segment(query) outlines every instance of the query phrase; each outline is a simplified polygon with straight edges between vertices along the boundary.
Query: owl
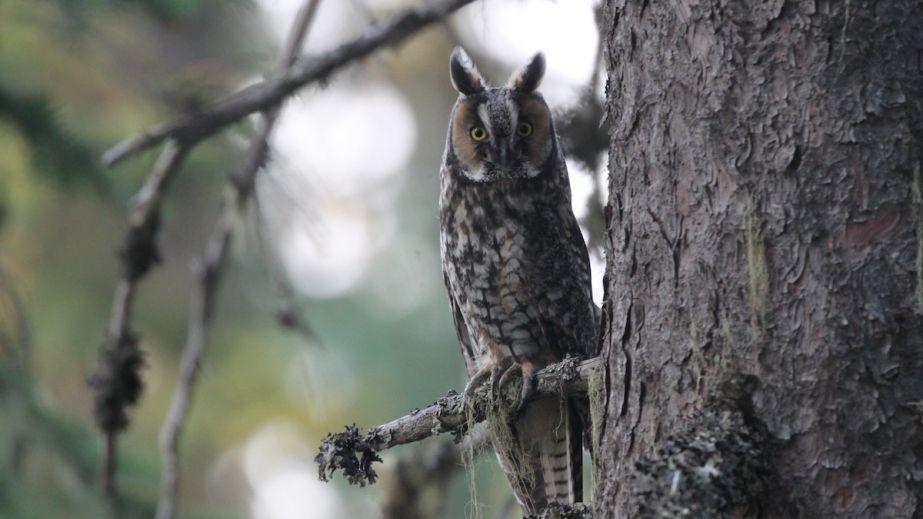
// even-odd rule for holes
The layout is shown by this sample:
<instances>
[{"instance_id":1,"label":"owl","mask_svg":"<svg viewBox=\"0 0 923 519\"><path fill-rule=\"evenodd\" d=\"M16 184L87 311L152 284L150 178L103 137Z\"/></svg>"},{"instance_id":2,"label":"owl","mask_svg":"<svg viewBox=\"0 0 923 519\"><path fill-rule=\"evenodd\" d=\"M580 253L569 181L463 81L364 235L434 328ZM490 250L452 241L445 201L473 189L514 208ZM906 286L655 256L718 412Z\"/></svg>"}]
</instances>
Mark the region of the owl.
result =
<instances>
[{"instance_id":1,"label":"owl","mask_svg":"<svg viewBox=\"0 0 923 519\"><path fill-rule=\"evenodd\" d=\"M494 449L524 514L538 514L552 502L571 503L581 500L582 447L584 423L580 401L548 398L529 399L534 391L536 370L570 355L595 356L598 310L592 299L588 252L572 208L568 175L562 150L548 106L537 89L545 72L545 60L541 53L512 75L505 87L490 87L461 48L455 48L450 59L450 79L459 96L452 110L440 175L440 246L445 283L469 379L465 395L489 381L493 392L520 373L523 381L519 409L505 426L515 449Z\"/></svg>"}]
</instances>

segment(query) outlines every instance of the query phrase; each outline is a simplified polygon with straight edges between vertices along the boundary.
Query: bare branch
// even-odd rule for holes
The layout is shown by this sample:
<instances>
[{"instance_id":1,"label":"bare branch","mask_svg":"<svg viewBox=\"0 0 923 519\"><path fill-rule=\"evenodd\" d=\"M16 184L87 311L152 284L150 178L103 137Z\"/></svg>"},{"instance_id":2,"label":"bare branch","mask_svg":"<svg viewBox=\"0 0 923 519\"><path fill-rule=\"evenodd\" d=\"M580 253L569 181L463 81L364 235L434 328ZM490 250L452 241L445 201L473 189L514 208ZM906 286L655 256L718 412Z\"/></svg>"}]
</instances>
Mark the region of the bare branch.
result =
<instances>
[{"instance_id":1,"label":"bare branch","mask_svg":"<svg viewBox=\"0 0 923 519\"><path fill-rule=\"evenodd\" d=\"M163 462L162 489L156 513L157 519L172 519L175 515L180 479L179 441L188 413L199 372L222 275L226 267L237 216L245 207L252 193L255 177L264 164L268 153L268 141L278 115L278 109L273 107L263 114L262 128L252 143L243 166L230 176L232 188L227 194L222 212L209 240L197 276L198 282L193 291L186 343L181 361L179 378L172 402L161 431L160 439ZM296 59L318 7L320 0L307 0L298 13L287 41L279 67L279 74L283 73Z\"/></svg>"},{"instance_id":2,"label":"bare branch","mask_svg":"<svg viewBox=\"0 0 923 519\"><path fill-rule=\"evenodd\" d=\"M414 410L409 414L371 429L366 434L360 434L354 426L341 433L330 433L324 440L315 459L319 466L320 478L325 481L339 468L351 483L362 485L373 483L377 476L370 463L378 461L377 452L396 446L419 441L434 435L450 432L460 435L464 433L470 417L475 422L484 421L489 403L487 388L481 388L474 396L467 410L463 397L455 392L451 392L426 408ZM583 361L571 358L545 368L538 373L535 396L586 393L588 386L588 380L594 370L601 367L601 360L597 357Z\"/></svg>"},{"instance_id":3,"label":"bare branch","mask_svg":"<svg viewBox=\"0 0 923 519\"><path fill-rule=\"evenodd\" d=\"M188 149L172 140L167 142L148 180L136 197L119 254L122 273L116 288L104 345L96 371L88 381L94 393L94 414L97 425L105 436L101 475L103 492L109 498L117 495L115 476L117 452L117 436L129 423L125 412L140 396L142 384L138 371L143 363L143 357L138 345L138 337L131 329L132 311L137 284L160 259L156 242L159 229L162 198L179 169Z\"/></svg>"},{"instance_id":4,"label":"bare branch","mask_svg":"<svg viewBox=\"0 0 923 519\"><path fill-rule=\"evenodd\" d=\"M292 93L308 84L324 80L342 67L367 56L382 47L398 45L422 29L475 0L445 0L438 3L412 8L397 16L388 23L371 29L369 33L320 56L302 58L295 61L285 74L271 78L246 88L205 110L176 121L159 125L135 137L122 141L105 152L102 159L107 166L111 166L168 138L192 145L216 133L231 124L250 114L277 106Z\"/></svg>"},{"instance_id":5,"label":"bare branch","mask_svg":"<svg viewBox=\"0 0 923 519\"><path fill-rule=\"evenodd\" d=\"M197 380L208 329L213 313L217 291L225 267L234 223L226 210L209 240L202 264L198 268L198 283L193 292L190 313L186 345L183 352L176 391L162 429L160 438L163 461L163 487L156 515L157 519L169 519L174 516L176 499L179 487L179 457L178 448L179 438L188 413L192 391ZM233 200L226 200L226 204L232 204Z\"/></svg>"},{"instance_id":6,"label":"bare branch","mask_svg":"<svg viewBox=\"0 0 923 519\"><path fill-rule=\"evenodd\" d=\"M280 260L277 256L264 231L266 224L263 217L263 212L259 191L255 190L253 194L253 200L256 223L256 237L269 275L282 304L275 314L276 321L282 327L297 334L307 342L317 346L323 346L320 339L307 321L301 316L295 297L295 290L285 272Z\"/></svg>"}]
</instances>

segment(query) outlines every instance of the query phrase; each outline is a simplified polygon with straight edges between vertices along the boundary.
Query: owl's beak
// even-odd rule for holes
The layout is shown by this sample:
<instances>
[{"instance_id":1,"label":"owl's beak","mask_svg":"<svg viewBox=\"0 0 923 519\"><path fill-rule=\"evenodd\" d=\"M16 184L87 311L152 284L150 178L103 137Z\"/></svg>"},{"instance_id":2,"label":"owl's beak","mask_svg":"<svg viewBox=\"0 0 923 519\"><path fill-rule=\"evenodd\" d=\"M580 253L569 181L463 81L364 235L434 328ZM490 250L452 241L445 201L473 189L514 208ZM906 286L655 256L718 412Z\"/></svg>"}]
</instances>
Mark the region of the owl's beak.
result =
<instances>
[{"instance_id":1,"label":"owl's beak","mask_svg":"<svg viewBox=\"0 0 923 519\"><path fill-rule=\"evenodd\" d=\"M511 165L511 152L509 144L505 143L499 147L499 163L501 167L505 170Z\"/></svg>"}]
</instances>

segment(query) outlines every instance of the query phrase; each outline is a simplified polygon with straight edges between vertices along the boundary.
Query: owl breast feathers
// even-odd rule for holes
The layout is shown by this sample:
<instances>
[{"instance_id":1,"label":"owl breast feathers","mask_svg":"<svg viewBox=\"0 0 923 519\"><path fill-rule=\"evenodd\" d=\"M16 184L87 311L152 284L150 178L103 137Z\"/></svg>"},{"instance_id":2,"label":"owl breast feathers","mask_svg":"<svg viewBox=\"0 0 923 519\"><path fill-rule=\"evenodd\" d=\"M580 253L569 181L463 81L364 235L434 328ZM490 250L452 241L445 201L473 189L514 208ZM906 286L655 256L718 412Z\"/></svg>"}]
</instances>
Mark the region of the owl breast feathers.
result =
<instances>
[{"instance_id":1,"label":"owl breast feathers","mask_svg":"<svg viewBox=\"0 0 923 519\"><path fill-rule=\"evenodd\" d=\"M596 354L597 308L592 300L588 252L573 212L566 166L548 106L536 90L544 74L545 60L539 53L503 87L489 87L462 49L455 50L450 61L450 76L459 96L452 111L442 169L440 201L441 251L444 274L455 325L470 380L466 394L489 377L494 387L506 383L510 373L517 372L523 376L522 404L531 395L535 371L570 354L589 356ZM538 513L552 501L573 502L580 499L581 430L580 401L562 407L555 398L551 406L539 399L526 406L510 426L525 460L512 460L498 449L498 458L525 513ZM527 467L526 474L510 470L511 466Z\"/></svg>"}]
</instances>

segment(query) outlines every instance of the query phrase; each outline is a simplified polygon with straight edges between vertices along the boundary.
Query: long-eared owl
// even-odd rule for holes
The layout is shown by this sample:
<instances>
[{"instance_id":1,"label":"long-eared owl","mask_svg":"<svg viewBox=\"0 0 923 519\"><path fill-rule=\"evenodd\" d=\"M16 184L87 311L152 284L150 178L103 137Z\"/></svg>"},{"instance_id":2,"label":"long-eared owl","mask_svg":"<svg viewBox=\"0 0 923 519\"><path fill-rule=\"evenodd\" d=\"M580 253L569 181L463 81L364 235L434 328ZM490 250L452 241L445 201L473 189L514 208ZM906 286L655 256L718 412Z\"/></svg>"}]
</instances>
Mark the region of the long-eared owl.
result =
<instances>
[{"instance_id":1,"label":"long-eared owl","mask_svg":"<svg viewBox=\"0 0 923 519\"><path fill-rule=\"evenodd\" d=\"M597 308L592 299L588 252L572 209L568 174L551 113L538 88L544 74L545 60L541 53L512 75L506 86L490 88L463 50L457 47L450 58L450 78L459 95L452 111L441 172L440 212L442 264L451 307L469 378L466 395L489 379L493 388L504 385L514 372L523 376L520 410L508 424L508 432L517 449L494 449L518 501L526 514L538 514L552 502L572 503L581 500L582 426L581 402L546 398L531 399L536 371L570 353L585 357L596 354ZM521 459L510 459L514 451Z\"/></svg>"}]
</instances>

